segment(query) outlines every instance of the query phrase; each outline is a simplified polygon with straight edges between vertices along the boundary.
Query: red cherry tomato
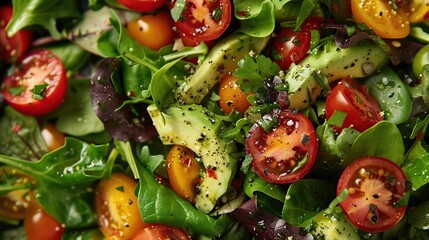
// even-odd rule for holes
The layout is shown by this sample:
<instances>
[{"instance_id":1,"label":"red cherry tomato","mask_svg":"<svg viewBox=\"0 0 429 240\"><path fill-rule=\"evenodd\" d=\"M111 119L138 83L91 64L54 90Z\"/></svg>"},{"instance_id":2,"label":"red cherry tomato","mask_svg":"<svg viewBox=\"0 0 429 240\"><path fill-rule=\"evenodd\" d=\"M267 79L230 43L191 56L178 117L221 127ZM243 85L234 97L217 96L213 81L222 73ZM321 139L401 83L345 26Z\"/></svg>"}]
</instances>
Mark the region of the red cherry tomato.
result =
<instances>
[{"instance_id":1,"label":"red cherry tomato","mask_svg":"<svg viewBox=\"0 0 429 240\"><path fill-rule=\"evenodd\" d=\"M60 59L53 54L50 50L40 49L27 53L22 61L20 67L16 67L14 72L10 76L6 76L3 82L2 91L4 99L15 109L25 114L32 115L44 115L52 111L61 105L66 94L67 88L67 82L66 71Z\"/></svg>"},{"instance_id":2,"label":"red cherry tomato","mask_svg":"<svg viewBox=\"0 0 429 240\"><path fill-rule=\"evenodd\" d=\"M28 240L60 240L63 233L65 229L61 224L43 210L39 209L38 211L33 212L33 214L27 217L24 221L24 227Z\"/></svg>"},{"instance_id":3,"label":"red cherry tomato","mask_svg":"<svg viewBox=\"0 0 429 240\"><path fill-rule=\"evenodd\" d=\"M12 16L13 12L13 8L10 6L2 6L0 9L0 61L2 61L10 64L21 60L22 57L29 47L32 39L32 32L28 30L21 30L17 32L14 36L8 37L5 29Z\"/></svg>"},{"instance_id":4,"label":"red cherry tomato","mask_svg":"<svg viewBox=\"0 0 429 240\"><path fill-rule=\"evenodd\" d=\"M239 79L231 75L226 75L220 82L218 94L220 98L218 103L223 111L227 114L229 114L234 111L240 112L242 116L250 105L249 101L247 99L248 94L241 90L239 86L236 83Z\"/></svg>"},{"instance_id":5,"label":"red cherry tomato","mask_svg":"<svg viewBox=\"0 0 429 240\"><path fill-rule=\"evenodd\" d=\"M341 131L343 128L350 127L362 132L369 128L378 122L383 120L382 111L377 101L368 91L365 86L350 78L344 79L335 86L329 94L326 101L326 115L329 120L336 110L347 114L341 126L333 126L337 131Z\"/></svg>"},{"instance_id":6,"label":"red cherry tomato","mask_svg":"<svg viewBox=\"0 0 429 240\"><path fill-rule=\"evenodd\" d=\"M167 0L118 0L119 3L131 10L137 11L140 12L147 12L155 10L165 5Z\"/></svg>"},{"instance_id":7,"label":"red cherry tomato","mask_svg":"<svg viewBox=\"0 0 429 240\"><path fill-rule=\"evenodd\" d=\"M408 192L406 185L407 178L405 174L399 166L391 161L383 158L375 157L363 157L352 162L343 172L339 180L337 188L337 194L340 194L344 189L348 189L349 193L345 200L339 204L351 222L357 227L366 232L380 232L385 231L392 227L400 221L404 215L406 210L406 206L400 207L394 205Z\"/></svg>"},{"instance_id":8,"label":"red cherry tomato","mask_svg":"<svg viewBox=\"0 0 429 240\"><path fill-rule=\"evenodd\" d=\"M185 7L179 19L175 23L178 30L190 38L197 42L214 40L218 38L227 28L231 20L232 9L230 0L190 0L186 0ZM172 1L170 5L170 9L174 7L176 1Z\"/></svg>"},{"instance_id":9,"label":"red cherry tomato","mask_svg":"<svg viewBox=\"0 0 429 240\"><path fill-rule=\"evenodd\" d=\"M283 69L288 69L292 63L298 63L304 59L308 54L309 49L310 51L311 39L311 30L320 30L322 18L317 17L308 17L301 26L301 31L294 31L294 29L290 27L282 28L274 40L272 44L272 48L270 52L270 58L275 62Z\"/></svg>"},{"instance_id":10,"label":"red cherry tomato","mask_svg":"<svg viewBox=\"0 0 429 240\"><path fill-rule=\"evenodd\" d=\"M141 17L133 21L129 22L127 26L129 34L138 42L143 45L151 48L157 50L167 45L174 43L176 35L175 31L173 30L174 26L174 22L169 12L164 11L154 14L148 14Z\"/></svg>"},{"instance_id":11,"label":"red cherry tomato","mask_svg":"<svg viewBox=\"0 0 429 240\"><path fill-rule=\"evenodd\" d=\"M159 224L152 224L143 229L136 234L132 239L133 240L162 240L166 239L171 240L189 240L192 238L182 229L173 227L165 225Z\"/></svg>"},{"instance_id":12,"label":"red cherry tomato","mask_svg":"<svg viewBox=\"0 0 429 240\"><path fill-rule=\"evenodd\" d=\"M274 128L267 132L257 123L251 128L246 139L246 152L252 156L253 160L251 165L255 172L262 178L269 182L281 184L294 182L302 178L310 171L316 160L318 149L318 140L312 124L306 116L300 113L295 113L289 110L283 110L278 113L270 116L266 116L266 118L276 119L278 122Z\"/></svg>"}]
</instances>

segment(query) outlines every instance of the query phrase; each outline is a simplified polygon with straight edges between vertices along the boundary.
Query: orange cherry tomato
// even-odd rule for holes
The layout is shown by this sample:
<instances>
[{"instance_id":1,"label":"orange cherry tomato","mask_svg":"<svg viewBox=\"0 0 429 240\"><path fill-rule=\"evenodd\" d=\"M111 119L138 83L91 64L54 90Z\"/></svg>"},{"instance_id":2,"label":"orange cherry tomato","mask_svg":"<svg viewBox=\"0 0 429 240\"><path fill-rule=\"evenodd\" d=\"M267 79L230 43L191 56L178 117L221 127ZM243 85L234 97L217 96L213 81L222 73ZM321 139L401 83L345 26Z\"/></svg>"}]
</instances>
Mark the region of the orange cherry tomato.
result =
<instances>
[{"instance_id":1,"label":"orange cherry tomato","mask_svg":"<svg viewBox=\"0 0 429 240\"><path fill-rule=\"evenodd\" d=\"M174 21L169 13L170 12L163 11L158 13L145 15L133 21L129 22L127 26L129 34L138 42L143 45L153 49L158 50L163 47L170 44L174 43L175 38L176 34L174 30Z\"/></svg>"},{"instance_id":2,"label":"orange cherry tomato","mask_svg":"<svg viewBox=\"0 0 429 240\"><path fill-rule=\"evenodd\" d=\"M218 103L223 111L227 114L229 114L234 111L239 111L242 116L250 105L249 101L247 99L248 94L242 91L237 83L239 79L231 75L226 75L220 82L219 90L218 94L220 98Z\"/></svg>"},{"instance_id":3,"label":"orange cherry tomato","mask_svg":"<svg viewBox=\"0 0 429 240\"><path fill-rule=\"evenodd\" d=\"M137 198L133 193L138 182L129 176L123 173L113 173L109 179L103 179L98 182L95 189L95 209L98 220L99 227L104 236L108 239L129 239L146 226L141 217L139 212Z\"/></svg>"},{"instance_id":4,"label":"orange cherry tomato","mask_svg":"<svg viewBox=\"0 0 429 240\"><path fill-rule=\"evenodd\" d=\"M18 189L20 190L15 190L0 196L0 217L13 220L22 220L29 216L31 213L40 208L40 206L35 198L34 191L29 189ZM36 184L35 179L28 175L12 167L4 165L0 167L0 179L7 179L9 180L14 179L14 184L22 185L25 184Z\"/></svg>"},{"instance_id":5,"label":"orange cherry tomato","mask_svg":"<svg viewBox=\"0 0 429 240\"><path fill-rule=\"evenodd\" d=\"M65 229L63 225L59 223L59 222L49 215L44 211L44 210L40 209L33 212L33 214L27 217L24 221L24 227L28 240L60 240L63 233Z\"/></svg>"},{"instance_id":6,"label":"orange cherry tomato","mask_svg":"<svg viewBox=\"0 0 429 240\"><path fill-rule=\"evenodd\" d=\"M401 7L395 11L390 1L380 0L368 0L364 1L360 0L351 0L351 8L353 16L356 22L363 23L368 27L374 31L379 37L391 39L402 38L406 37L410 33L410 29L408 8L407 6Z\"/></svg>"},{"instance_id":7,"label":"orange cherry tomato","mask_svg":"<svg viewBox=\"0 0 429 240\"><path fill-rule=\"evenodd\" d=\"M47 123L41 130L41 132L42 136L46 143L48 147L49 152L61 147L65 144L65 134L57 130L53 124L51 123Z\"/></svg>"},{"instance_id":8,"label":"orange cherry tomato","mask_svg":"<svg viewBox=\"0 0 429 240\"><path fill-rule=\"evenodd\" d=\"M199 174L201 167L195 158L195 153L191 150L183 146L178 145L174 145L170 150L167 156L166 163L167 161L167 171L169 179L169 182L173 190L177 193L183 198L193 203L196 195L195 187L198 182L200 178Z\"/></svg>"},{"instance_id":9,"label":"orange cherry tomato","mask_svg":"<svg viewBox=\"0 0 429 240\"><path fill-rule=\"evenodd\" d=\"M145 228L140 231L136 236L131 239L134 240L189 240L192 238L182 229L173 227L165 225L159 224L151 224Z\"/></svg>"}]
</instances>

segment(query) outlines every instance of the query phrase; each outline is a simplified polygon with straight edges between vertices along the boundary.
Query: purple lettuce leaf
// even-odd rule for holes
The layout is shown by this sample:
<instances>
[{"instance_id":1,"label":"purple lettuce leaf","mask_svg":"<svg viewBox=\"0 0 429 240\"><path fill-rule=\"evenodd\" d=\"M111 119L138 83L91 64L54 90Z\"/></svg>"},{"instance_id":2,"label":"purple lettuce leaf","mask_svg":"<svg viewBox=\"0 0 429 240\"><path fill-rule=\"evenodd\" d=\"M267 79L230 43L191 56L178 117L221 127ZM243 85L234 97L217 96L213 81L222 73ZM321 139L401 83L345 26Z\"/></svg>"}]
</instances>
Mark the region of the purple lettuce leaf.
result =
<instances>
[{"instance_id":1,"label":"purple lettuce leaf","mask_svg":"<svg viewBox=\"0 0 429 240\"><path fill-rule=\"evenodd\" d=\"M146 110L147 105L140 103L122 106L123 102L128 99L125 94L121 93L118 88L117 78L121 76L120 72L121 60L117 58L105 58L99 62L91 79L91 85L90 90L92 105L97 117L102 121L107 132L111 135L113 139L124 141L133 140L137 142L145 142L152 139L157 136L157 133Z\"/></svg>"},{"instance_id":2,"label":"purple lettuce leaf","mask_svg":"<svg viewBox=\"0 0 429 240\"><path fill-rule=\"evenodd\" d=\"M256 196L246 202L230 214L234 219L242 224L255 237L260 240L279 240L283 239L306 240L315 239L312 235L306 232L302 229L298 227L293 226L289 224L282 219L275 216L269 213L263 211L258 208Z\"/></svg>"}]
</instances>

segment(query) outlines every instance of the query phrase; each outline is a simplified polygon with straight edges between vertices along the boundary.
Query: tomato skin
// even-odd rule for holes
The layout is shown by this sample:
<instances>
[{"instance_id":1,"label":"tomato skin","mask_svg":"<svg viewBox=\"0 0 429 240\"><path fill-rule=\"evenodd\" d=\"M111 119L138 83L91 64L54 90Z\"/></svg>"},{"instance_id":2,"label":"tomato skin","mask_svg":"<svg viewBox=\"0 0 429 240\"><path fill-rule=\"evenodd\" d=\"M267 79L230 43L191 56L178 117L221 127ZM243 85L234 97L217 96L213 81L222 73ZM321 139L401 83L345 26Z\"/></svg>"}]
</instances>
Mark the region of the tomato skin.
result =
<instances>
[{"instance_id":1,"label":"tomato skin","mask_svg":"<svg viewBox=\"0 0 429 240\"><path fill-rule=\"evenodd\" d=\"M396 12L388 1L374 0L360 1L362 0L351 0L351 8L353 17L357 23L364 23L368 27L374 31L379 37L383 38L394 39L403 38L407 36L410 31L409 16L408 10L406 6L400 7Z\"/></svg>"},{"instance_id":2,"label":"tomato skin","mask_svg":"<svg viewBox=\"0 0 429 240\"><path fill-rule=\"evenodd\" d=\"M149 12L157 9L161 7L166 4L167 0L118 0L119 3L131 10L133 10L139 12Z\"/></svg>"},{"instance_id":3,"label":"tomato skin","mask_svg":"<svg viewBox=\"0 0 429 240\"><path fill-rule=\"evenodd\" d=\"M195 158L195 153L191 150L183 146L178 145L174 145L170 150L168 154L166 159L167 167L167 171L171 188L182 197L190 202L194 201L196 195L196 191L195 189L196 185L200 179L199 173L201 169L201 167Z\"/></svg>"},{"instance_id":4,"label":"tomato skin","mask_svg":"<svg viewBox=\"0 0 429 240\"><path fill-rule=\"evenodd\" d=\"M43 210L39 209L38 211L34 211L33 214L28 217L24 220L24 227L28 240L60 240L62 235L65 230L64 226L58 222L52 217Z\"/></svg>"},{"instance_id":5,"label":"tomato skin","mask_svg":"<svg viewBox=\"0 0 429 240\"><path fill-rule=\"evenodd\" d=\"M230 114L231 112L236 111L243 115L250 105L251 105L247 98L248 94L242 91L237 83L239 79L229 74L228 73L220 82L218 94L221 99L217 102L221 108L226 114Z\"/></svg>"},{"instance_id":6,"label":"tomato skin","mask_svg":"<svg viewBox=\"0 0 429 240\"><path fill-rule=\"evenodd\" d=\"M15 190L0 196L0 217L13 220L22 220L26 218L36 210L40 208L40 206L36 199L35 195L33 190L27 189L22 189L18 190ZM24 173L19 170L7 165L2 165L4 166L0 166L0 178L17 178L15 181L16 184L31 184L36 185L36 180L32 177Z\"/></svg>"},{"instance_id":7,"label":"tomato skin","mask_svg":"<svg viewBox=\"0 0 429 240\"><path fill-rule=\"evenodd\" d=\"M134 190L137 184L135 180L129 176L123 173L113 173L109 179L103 179L98 182L95 189L95 210L97 217L100 230L107 239L129 239L137 233L141 229L147 225L142 220L138 207L137 197L134 194Z\"/></svg>"},{"instance_id":8,"label":"tomato skin","mask_svg":"<svg viewBox=\"0 0 429 240\"><path fill-rule=\"evenodd\" d=\"M2 94L7 103L15 109L25 114L36 116L44 115L54 110L61 105L65 97L67 89L67 80L66 71L60 59L53 54L50 50L42 49L30 51L24 58L21 63L22 67L16 69L10 76L6 76L2 85ZM43 84L47 84L45 96L41 100L33 98L33 88L38 85L42 85ZM14 95L11 91L14 88L24 88L20 93Z\"/></svg>"},{"instance_id":9,"label":"tomato skin","mask_svg":"<svg viewBox=\"0 0 429 240\"><path fill-rule=\"evenodd\" d=\"M7 5L0 7L0 60L9 64L17 62L21 60L23 56L30 46L32 40L33 34L30 30L21 30L17 32L14 36L8 37L5 29L7 24L10 20L13 14L13 10L12 6Z\"/></svg>"},{"instance_id":10,"label":"tomato skin","mask_svg":"<svg viewBox=\"0 0 429 240\"><path fill-rule=\"evenodd\" d=\"M157 51L161 48L170 44L174 43L175 38L176 34L173 29L174 27L174 22L169 12L164 11L152 14L145 15L139 18L128 23L127 27L130 35L137 41L141 44Z\"/></svg>"},{"instance_id":11,"label":"tomato skin","mask_svg":"<svg viewBox=\"0 0 429 240\"><path fill-rule=\"evenodd\" d=\"M212 1L208 0L186 0L185 8L181 14L181 17L175 23L175 25L179 31L198 42L214 40L218 38L227 28L231 22L232 8L231 2L228 0L216 0ZM172 1L170 5L170 9L174 7L176 1Z\"/></svg>"},{"instance_id":12,"label":"tomato skin","mask_svg":"<svg viewBox=\"0 0 429 240\"><path fill-rule=\"evenodd\" d=\"M342 126L333 126L336 131L340 133L343 128L349 127L353 128L360 132L362 132L371 127L384 118L381 114L382 111L378 103L372 95L368 91L365 86L362 85L355 80L350 78L345 78L340 81L332 90L329 94L326 100L326 115L329 120L336 110L346 113L348 113L344 120Z\"/></svg>"},{"instance_id":13,"label":"tomato skin","mask_svg":"<svg viewBox=\"0 0 429 240\"><path fill-rule=\"evenodd\" d=\"M55 150L61 147L65 144L65 134L57 130L53 124L51 123L47 123L49 124L44 125L42 129L41 128L41 133L44 140L48 147L48 151L50 152Z\"/></svg>"},{"instance_id":14,"label":"tomato skin","mask_svg":"<svg viewBox=\"0 0 429 240\"><path fill-rule=\"evenodd\" d=\"M173 227L165 225L159 224L151 224L137 233L132 239L133 240L162 240L166 239L171 240L189 240L192 238L182 229Z\"/></svg>"},{"instance_id":15,"label":"tomato skin","mask_svg":"<svg viewBox=\"0 0 429 240\"><path fill-rule=\"evenodd\" d=\"M270 58L275 62L283 69L288 69L292 63L298 63L304 59L308 54L309 49L310 51L311 39L311 30L319 30L321 26L322 19L318 17L308 17L301 26L301 31L294 31L294 29L290 27L282 28L274 40L272 44L272 48L270 52Z\"/></svg>"},{"instance_id":16,"label":"tomato skin","mask_svg":"<svg viewBox=\"0 0 429 240\"><path fill-rule=\"evenodd\" d=\"M273 116L265 116L274 119L278 119L278 125L267 133L265 130L256 123L251 128L246 139L246 153L251 155L253 159L251 166L256 173L262 178L269 182L280 184L290 183L298 180L305 176L311 169L315 163L318 151L318 140L312 124L306 116L300 113L295 113L289 110L283 110Z\"/></svg>"},{"instance_id":17,"label":"tomato skin","mask_svg":"<svg viewBox=\"0 0 429 240\"><path fill-rule=\"evenodd\" d=\"M367 232L380 232L385 231L397 224L405 214L406 206L398 207L394 206L406 193L408 190L406 186L407 177L400 167L391 161L380 157L362 157L352 162L343 172L338 182L337 189L337 195L341 193L344 189L348 189L349 193L345 200L339 204L351 222L360 229Z\"/></svg>"}]
</instances>

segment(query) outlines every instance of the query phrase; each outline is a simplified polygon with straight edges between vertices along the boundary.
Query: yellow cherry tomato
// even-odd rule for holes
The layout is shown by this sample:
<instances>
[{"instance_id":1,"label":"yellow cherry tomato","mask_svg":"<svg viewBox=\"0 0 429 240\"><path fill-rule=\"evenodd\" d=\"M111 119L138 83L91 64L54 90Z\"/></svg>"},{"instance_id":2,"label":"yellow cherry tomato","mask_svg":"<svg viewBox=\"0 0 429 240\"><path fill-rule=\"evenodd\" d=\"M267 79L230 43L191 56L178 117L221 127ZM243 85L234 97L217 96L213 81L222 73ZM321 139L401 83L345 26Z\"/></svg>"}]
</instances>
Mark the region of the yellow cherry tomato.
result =
<instances>
[{"instance_id":1,"label":"yellow cherry tomato","mask_svg":"<svg viewBox=\"0 0 429 240\"><path fill-rule=\"evenodd\" d=\"M65 144L65 134L57 130L53 124L49 123L48 123L41 129L41 133L44 140L48 147L49 152L61 147Z\"/></svg>"},{"instance_id":2,"label":"yellow cherry tomato","mask_svg":"<svg viewBox=\"0 0 429 240\"><path fill-rule=\"evenodd\" d=\"M95 189L95 209L98 220L99 227L106 239L131 239L139 230L143 229L146 225L143 221L139 212L137 198L134 194L134 191L138 181L123 173L113 173L109 179L103 179L98 182Z\"/></svg>"},{"instance_id":3,"label":"yellow cherry tomato","mask_svg":"<svg viewBox=\"0 0 429 240\"><path fill-rule=\"evenodd\" d=\"M201 168L199 164L195 158L195 153L191 150L183 146L178 145L174 145L170 150L167 156L166 163L167 161L167 171L169 179L169 182L173 190L177 193L183 198L193 203L196 195L195 187L198 182L200 178L199 173Z\"/></svg>"},{"instance_id":4,"label":"yellow cherry tomato","mask_svg":"<svg viewBox=\"0 0 429 240\"><path fill-rule=\"evenodd\" d=\"M406 6L395 10L390 1L384 0L351 0L351 8L353 16L356 22L363 23L377 34L380 38L395 39L404 38L409 34L410 30L408 7Z\"/></svg>"},{"instance_id":5,"label":"yellow cherry tomato","mask_svg":"<svg viewBox=\"0 0 429 240\"><path fill-rule=\"evenodd\" d=\"M129 22L127 26L129 34L138 42L143 45L158 51L161 48L174 42L176 35L174 28L174 21L171 16L169 12L163 11L158 13L145 15L133 21Z\"/></svg>"},{"instance_id":6,"label":"yellow cherry tomato","mask_svg":"<svg viewBox=\"0 0 429 240\"><path fill-rule=\"evenodd\" d=\"M227 114L229 114L234 111L239 111L242 116L250 105L249 101L247 100L248 94L242 91L237 83L239 79L231 75L226 75L220 82L218 93L220 99L218 103L222 110Z\"/></svg>"}]
</instances>

